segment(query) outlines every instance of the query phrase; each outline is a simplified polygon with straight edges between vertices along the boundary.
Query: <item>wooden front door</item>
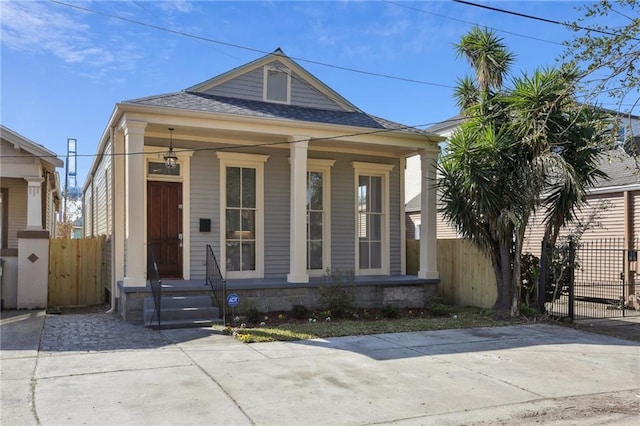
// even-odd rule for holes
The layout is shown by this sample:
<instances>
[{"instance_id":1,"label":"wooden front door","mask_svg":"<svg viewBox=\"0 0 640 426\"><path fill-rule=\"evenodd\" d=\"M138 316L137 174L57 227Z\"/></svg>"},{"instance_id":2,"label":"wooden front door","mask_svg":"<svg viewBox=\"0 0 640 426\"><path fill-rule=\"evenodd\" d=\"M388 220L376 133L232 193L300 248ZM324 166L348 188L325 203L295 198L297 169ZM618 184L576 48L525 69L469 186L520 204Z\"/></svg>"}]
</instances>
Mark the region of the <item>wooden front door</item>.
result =
<instances>
[{"instance_id":1,"label":"wooden front door","mask_svg":"<svg viewBox=\"0 0 640 426\"><path fill-rule=\"evenodd\" d=\"M183 278L182 221L182 183L168 182L148 181L147 186L147 236L148 244L152 246L160 278Z\"/></svg>"}]
</instances>

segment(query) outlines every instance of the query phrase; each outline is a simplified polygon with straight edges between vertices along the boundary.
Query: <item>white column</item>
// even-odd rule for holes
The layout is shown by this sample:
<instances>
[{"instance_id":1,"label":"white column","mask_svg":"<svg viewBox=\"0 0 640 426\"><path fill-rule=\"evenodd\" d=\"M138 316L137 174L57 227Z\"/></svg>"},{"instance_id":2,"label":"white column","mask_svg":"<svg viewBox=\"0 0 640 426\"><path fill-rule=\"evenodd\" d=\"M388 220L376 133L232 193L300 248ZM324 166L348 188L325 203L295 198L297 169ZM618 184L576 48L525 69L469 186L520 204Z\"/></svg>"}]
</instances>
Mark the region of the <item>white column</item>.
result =
<instances>
[{"instance_id":1,"label":"white column","mask_svg":"<svg viewBox=\"0 0 640 426\"><path fill-rule=\"evenodd\" d=\"M304 283L309 281L306 265L306 258L307 254L306 241L307 213L306 208L307 154L308 144L309 138L305 136L293 136L290 149L291 153L290 214L290 272L287 276L287 282Z\"/></svg>"},{"instance_id":2,"label":"white column","mask_svg":"<svg viewBox=\"0 0 640 426\"><path fill-rule=\"evenodd\" d=\"M144 145L144 132L147 122L127 121L123 125L125 141L125 184L126 192L125 201L126 253L124 286L129 287L146 287L146 233L144 212L145 208L144 188L145 184L144 157L143 153Z\"/></svg>"},{"instance_id":3,"label":"white column","mask_svg":"<svg viewBox=\"0 0 640 426\"><path fill-rule=\"evenodd\" d=\"M27 221L26 230L42 230L42 184L44 180L42 177L24 177L28 184L27 199Z\"/></svg>"},{"instance_id":4,"label":"white column","mask_svg":"<svg viewBox=\"0 0 640 426\"><path fill-rule=\"evenodd\" d=\"M125 149L124 134L122 130L114 130L112 138L113 145L111 150L114 154L112 162L112 193L113 203L112 207L113 211L112 216L113 225L112 234L112 245L113 259L112 266L113 270L112 281L112 297L119 297L117 282L123 280L125 276L125 242L126 228L125 221L126 203L125 196L126 192Z\"/></svg>"},{"instance_id":5,"label":"white column","mask_svg":"<svg viewBox=\"0 0 640 426\"><path fill-rule=\"evenodd\" d=\"M420 262L418 276L424 279L439 279L437 263L437 220L436 211L437 207L436 184L437 175L436 170L438 152L438 148L420 149L421 169L421 220L420 243Z\"/></svg>"}]
</instances>

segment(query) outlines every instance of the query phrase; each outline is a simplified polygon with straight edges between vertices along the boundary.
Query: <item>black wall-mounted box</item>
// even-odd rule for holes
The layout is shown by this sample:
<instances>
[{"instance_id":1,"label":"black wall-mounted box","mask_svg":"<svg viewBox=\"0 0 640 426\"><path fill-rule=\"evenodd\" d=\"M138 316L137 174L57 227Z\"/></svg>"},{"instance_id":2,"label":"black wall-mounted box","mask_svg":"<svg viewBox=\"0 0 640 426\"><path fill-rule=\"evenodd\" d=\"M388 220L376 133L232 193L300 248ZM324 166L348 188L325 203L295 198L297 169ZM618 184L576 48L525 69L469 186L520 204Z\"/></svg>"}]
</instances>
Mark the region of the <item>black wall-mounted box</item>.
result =
<instances>
[{"instance_id":1,"label":"black wall-mounted box","mask_svg":"<svg viewBox=\"0 0 640 426\"><path fill-rule=\"evenodd\" d=\"M199 228L200 232L211 232L211 219L205 219L201 218L199 224Z\"/></svg>"}]
</instances>

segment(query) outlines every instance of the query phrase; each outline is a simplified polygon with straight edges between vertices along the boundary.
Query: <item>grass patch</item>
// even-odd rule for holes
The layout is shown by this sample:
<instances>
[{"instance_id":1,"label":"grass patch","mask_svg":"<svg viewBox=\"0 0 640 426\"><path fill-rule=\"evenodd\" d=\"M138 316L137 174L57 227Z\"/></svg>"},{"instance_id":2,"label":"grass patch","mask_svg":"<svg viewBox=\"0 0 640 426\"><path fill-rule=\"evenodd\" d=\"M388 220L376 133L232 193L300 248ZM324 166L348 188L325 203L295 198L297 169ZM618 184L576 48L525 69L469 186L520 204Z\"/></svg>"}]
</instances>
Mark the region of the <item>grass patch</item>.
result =
<instances>
[{"instance_id":1,"label":"grass patch","mask_svg":"<svg viewBox=\"0 0 640 426\"><path fill-rule=\"evenodd\" d=\"M288 341L321 338L389 333L423 331L480 327L490 327L514 324L516 320L502 320L494 318L492 311L475 308L452 307L447 316L426 316L404 315L399 318L381 318L368 320L360 319L349 319L326 321L319 320L315 322L285 322L273 325L269 324L258 327L226 327L225 332L233 335L240 340L247 343L281 341Z\"/></svg>"}]
</instances>

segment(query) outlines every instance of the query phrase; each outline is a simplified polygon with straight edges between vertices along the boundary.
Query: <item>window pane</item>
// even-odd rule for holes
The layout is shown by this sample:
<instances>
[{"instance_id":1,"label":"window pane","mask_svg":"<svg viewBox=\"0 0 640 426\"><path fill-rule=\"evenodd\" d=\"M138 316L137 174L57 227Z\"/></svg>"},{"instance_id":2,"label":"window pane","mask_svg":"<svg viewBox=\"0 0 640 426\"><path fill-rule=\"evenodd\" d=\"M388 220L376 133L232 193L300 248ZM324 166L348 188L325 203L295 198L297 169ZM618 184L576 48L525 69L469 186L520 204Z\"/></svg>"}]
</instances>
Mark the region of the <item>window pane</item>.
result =
<instances>
[{"instance_id":1,"label":"window pane","mask_svg":"<svg viewBox=\"0 0 640 426\"><path fill-rule=\"evenodd\" d=\"M226 242L226 267L227 271L236 271L240 270L240 242Z\"/></svg>"},{"instance_id":2,"label":"window pane","mask_svg":"<svg viewBox=\"0 0 640 426\"><path fill-rule=\"evenodd\" d=\"M244 209L241 214L242 224L242 229L241 227L242 235L242 239L255 239L255 210L250 210Z\"/></svg>"},{"instance_id":3,"label":"window pane","mask_svg":"<svg viewBox=\"0 0 640 426\"><path fill-rule=\"evenodd\" d=\"M308 218L309 216L309 240L322 240L323 235L322 234L322 226L323 212L310 212Z\"/></svg>"},{"instance_id":4,"label":"window pane","mask_svg":"<svg viewBox=\"0 0 640 426\"><path fill-rule=\"evenodd\" d=\"M226 209L226 239L239 239L239 231L241 230L240 225L240 210L236 209Z\"/></svg>"},{"instance_id":5,"label":"window pane","mask_svg":"<svg viewBox=\"0 0 640 426\"><path fill-rule=\"evenodd\" d=\"M358 207L359 211L363 212L368 210L368 176L359 176L358 193Z\"/></svg>"},{"instance_id":6,"label":"window pane","mask_svg":"<svg viewBox=\"0 0 640 426\"><path fill-rule=\"evenodd\" d=\"M236 167L227 167L226 185L227 195L227 207L240 207L240 168Z\"/></svg>"},{"instance_id":7,"label":"window pane","mask_svg":"<svg viewBox=\"0 0 640 426\"><path fill-rule=\"evenodd\" d=\"M369 267L369 243L360 241L359 246L359 267L362 269L368 269Z\"/></svg>"},{"instance_id":8,"label":"window pane","mask_svg":"<svg viewBox=\"0 0 640 426\"><path fill-rule=\"evenodd\" d=\"M369 203L370 211L380 213L382 212L382 178L379 176L372 176L370 182L369 199L370 197Z\"/></svg>"},{"instance_id":9,"label":"window pane","mask_svg":"<svg viewBox=\"0 0 640 426\"><path fill-rule=\"evenodd\" d=\"M323 173L319 172L309 172L308 175L307 202L307 208L313 210L323 210Z\"/></svg>"},{"instance_id":10,"label":"window pane","mask_svg":"<svg viewBox=\"0 0 640 426\"><path fill-rule=\"evenodd\" d=\"M287 73L275 69L271 69L267 71L267 92L266 96L268 100L283 102L287 102Z\"/></svg>"},{"instance_id":11,"label":"window pane","mask_svg":"<svg viewBox=\"0 0 640 426\"><path fill-rule=\"evenodd\" d=\"M377 269L381 268L381 261L382 257L381 250L381 242L372 242L370 245L370 268Z\"/></svg>"},{"instance_id":12,"label":"window pane","mask_svg":"<svg viewBox=\"0 0 640 426\"><path fill-rule=\"evenodd\" d=\"M366 239L368 234L367 233L367 215L363 213L359 213L361 214L358 214L358 221L357 225L358 227L357 231L358 235L358 238L362 239Z\"/></svg>"},{"instance_id":13,"label":"window pane","mask_svg":"<svg viewBox=\"0 0 640 426\"><path fill-rule=\"evenodd\" d=\"M309 258L308 261L308 269L321 270L323 266L322 263L323 258L322 245L322 241L311 241L308 245Z\"/></svg>"},{"instance_id":14,"label":"window pane","mask_svg":"<svg viewBox=\"0 0 640 426\"><path fill-rule=\"evenodd\" d=\"M251 271L255 270L255 242L242 242L242 271Z\"/></svg>"},{"instance_id":15,"label":"window pane","mask_svg":"<svg viewBox=\"0 0 640 426\"><path fill-rule=\"evenodd\" d=\"M369 234L370 239L376 241L380 241L382 237L382 216L377 214L372 214L369 216L370 220L369 226L370 236Z\"/></svg>"},{"instance_id":16,"label":"window pane","mask_svg":"<svg viewBox=\"0 0 640 426\"><path fill-rule=\"evenodd\" d=\"M256 170L253 168L242 168L242 207L249 208L256 208Z\"/></svg>"}]
</instances>

